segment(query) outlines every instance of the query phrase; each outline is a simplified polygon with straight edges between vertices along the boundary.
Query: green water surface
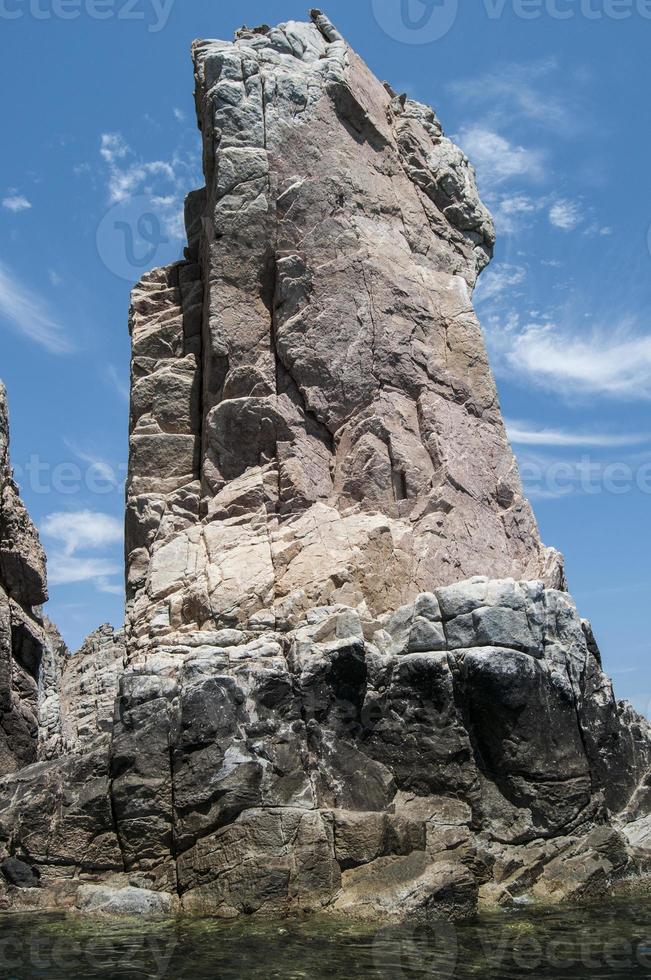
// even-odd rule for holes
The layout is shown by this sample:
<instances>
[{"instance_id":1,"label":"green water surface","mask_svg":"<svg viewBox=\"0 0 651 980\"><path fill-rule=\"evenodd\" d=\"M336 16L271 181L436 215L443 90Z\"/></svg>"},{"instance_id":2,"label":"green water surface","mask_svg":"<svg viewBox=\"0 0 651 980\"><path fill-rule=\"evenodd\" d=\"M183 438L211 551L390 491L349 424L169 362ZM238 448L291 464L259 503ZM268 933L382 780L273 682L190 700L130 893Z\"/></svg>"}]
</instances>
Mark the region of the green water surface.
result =
<instances>
[{"instance_id":1,"label":"green water surface","mask_svg":"<svg viewBox=\"0 0 651 980\"><path fill-rule=\"evenodd\" d=\"M193 980L226 980L248 978L386 978L390 980L431 977L438 980L546 978L580 980L587 978L651 978L651 904L637 897L584 906L544 910L525 907L480 917L471 923L455 926L443 923L432 927L389 926L376 929L328 919L269 922L247 919L230 924L208 919L184 919L160 922L92 919L60 914L8 914L0 916L0 976L5 980L35 978L186 978Z\"/></svg>"}]
</instances>

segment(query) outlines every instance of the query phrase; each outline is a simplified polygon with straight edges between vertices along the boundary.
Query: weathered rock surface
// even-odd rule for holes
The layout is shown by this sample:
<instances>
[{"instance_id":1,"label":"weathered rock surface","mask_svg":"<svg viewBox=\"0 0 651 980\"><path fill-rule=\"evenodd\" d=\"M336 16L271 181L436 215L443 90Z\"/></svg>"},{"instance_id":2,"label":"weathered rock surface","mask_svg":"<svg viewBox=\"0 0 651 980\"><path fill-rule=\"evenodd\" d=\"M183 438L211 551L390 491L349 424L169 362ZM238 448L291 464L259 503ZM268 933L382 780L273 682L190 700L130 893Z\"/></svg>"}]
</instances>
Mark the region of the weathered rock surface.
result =
<instances>
[{"instance_id":1,"label":"weathered rock surface","mask_svg":"<svg viewBox=\"0 0 651 980\"><path fill-rule=\"evenodd\" d=\"M131 647L148 647L153 622L158 634L213 625L245 626L260 613L285 630L314 605L365 603L374 615L389 612L422 592L478 574L545 580L553 588L564 584L560 556L542 547L506 435L480 329L471 304L471 288L493 249L493 222L477 196L473 170L463 154L445 137L432 109L390 93L322 18L310 24L291 23L266 31L241 31L233 45L218 40L194 43L197 113L203 135L206 188L188 198L188 261L144 276L132 298L133 383L127 549L131 598L127 625Z\"/></svg>"},{"instance_id":2,"label":"weathered rock surface","mask_svg":"<svg viewBox=\"0 0 651 980\"><path fill-rule=\"evenodd\" d=\"M185 911L226 916L329 910L367 918L409 915L419 918L468 915L478 901L500 903L528 894L547 900L598 894L644 863L644 854L609 824L636 799L628 818L635 819L651 753L648 725L617 701L586 640L583 625L570 596L537 583L478 578L418 596L414 602L375 619L347 606L315 607L294 631L197 631L153 643L146 659L121 673L111 740L100 731L79 754L29 767L0 781L0 853L24 860L65 904L73 894L61 884L124 873L141 888L179 897ZM105 903L84 893L80 908L100 908Z\"/></svg>"},{"instance_id":3,"label":"weathered rock surface","mask_svg":"<svg viewBox=\"0 0 651 980\"><path fill-rule=\"evenodd\" d=\"M123 669L125 655L124 634L122 630L116 631L111 625L103 625L86 639L81 648L74 654L67 656L62 663L59 690L62 752L67 753L85 751L112 732L115 702L120 674Z\"/></svg>"},{"instance_id":4,"label":"weathered rock surface","mask_svg":"<svg viewBox=\"0 0 651 980\"><path fill-rule=\"evenodd\" d=\"M597 894L650 863L651 729L628 705L616 702L591 630L567 594L560 555L542 545L508 442L470 294L494 247L491 217L478 199L472 166L444 134L434 112L379 83L324 16L313 10L311 23L240 31L234 43L201 40L193 48L206 186L188 196L186 260L146 275L131 295L132 389L126 528L128 600L125 635L103 626L58 673L54 655L43 717L43 760L0 778L0 853L8 903L72 905L89 911L168 914L176 910L233 916L325 910L366 919L463 917L481 903L498 904L529 896L550 902Z\"/></svg>"},{"instance_id":5,"label":"weathered rock surface","mask_svg":"<svg viewBox=\"0 0 651 980\"><path fill-rule=\"evenodd\" d=\"M87 885L80 886L77 893L77 908L81 911L117 916L126 916L139 917L146 916L169 917L176 911L175 903L170 895L128 885L115 887L108 885Z\"/></svg>"},{"instance_id":6,"label":"weathered rock surface","mask_svg":"<svg viewBox=\"0 0 651 980\"><path fill-rule=\"evenodd\" d=\"M36 761L37 757L59 751L60 720L54 711L52 697L57 689L62 642L55 628L42 617L40 607L47 599L45 556L36 530L25 508L14 480L9 455L9 423L5 386L0 381L0 776Z\"/></svg>"}]
</instances>

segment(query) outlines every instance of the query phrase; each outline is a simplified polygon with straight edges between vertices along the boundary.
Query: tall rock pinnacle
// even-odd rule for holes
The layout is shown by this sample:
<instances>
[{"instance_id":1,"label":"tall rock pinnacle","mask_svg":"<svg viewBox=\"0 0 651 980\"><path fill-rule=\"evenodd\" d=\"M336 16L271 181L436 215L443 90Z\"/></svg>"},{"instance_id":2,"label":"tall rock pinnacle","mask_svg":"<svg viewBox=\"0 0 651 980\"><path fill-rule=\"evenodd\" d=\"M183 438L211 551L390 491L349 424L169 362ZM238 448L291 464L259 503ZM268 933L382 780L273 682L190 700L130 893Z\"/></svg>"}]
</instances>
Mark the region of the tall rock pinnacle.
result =
<instances>
[{"instance_id":1,"label":"tall rock pinnacle","mask_svg":"<svg viewBox=\"0 0 651 980\"><path fill-rule=\"evenodd\" d=\"M543 547L510 450L471 294L478 274L491 258L494 236L491 217L478 198L473 169L461 151L446 138L432 109L395 94L372 75L323 14L313 10L311 23L240 31L235 42L203 41L194 43L197 114L203 137L206 189L189 196L187 211L189 243L186 263L146 276L132 296L133 398L127 546L136 633L145 615L178 630L244 624L261 612L282 628L311 606L343 602L381 614L425 591L477 574L543 579L554 588L564 583L560 555Z\"/></svg>"},{"instance_id":2,"label":"tall rock pinnacle","mask_svg":"<svg viewBox=\"0 0 651 980\"><path fill-rule=\"evenodd\" d=\"M102 627L67 664L62 683L62 756L0 780L0 848L42 875L47 904L113 910L266 915L325 910L363 918L468 916L478 907L527 896L555 901L596 893L651 863L649 801L651 729L628 705L616 702L590 628L566 590L560 554L543 546L520 484L471 298L477 276L491 257L495 235L468 160L445 136L433 110L396 94L376 79L323 14L312 10L311 22L240 30L234 42L197 41L193 53L206 185L186 199L186 260L147 274L133 290L130 316L133 356L126 527L128 594L125 638Z\"/></svg>"}]
</instances>

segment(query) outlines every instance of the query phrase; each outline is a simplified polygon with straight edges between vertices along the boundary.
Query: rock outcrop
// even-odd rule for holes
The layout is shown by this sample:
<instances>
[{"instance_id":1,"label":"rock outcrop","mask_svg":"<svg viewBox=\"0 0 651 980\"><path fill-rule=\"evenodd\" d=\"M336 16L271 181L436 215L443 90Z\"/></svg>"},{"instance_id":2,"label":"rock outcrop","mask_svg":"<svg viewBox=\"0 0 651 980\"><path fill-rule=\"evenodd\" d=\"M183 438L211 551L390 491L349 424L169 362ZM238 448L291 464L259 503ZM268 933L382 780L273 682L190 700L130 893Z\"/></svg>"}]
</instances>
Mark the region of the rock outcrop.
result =
<instances>
[{"instance_id":1,"label":"rock outcrop","mask_svg":"<svg viewBox=\"0 0 651 980\"><path fill-rule=\"evenodd\" d=\"M55 628L42 616L40 607L48 599L45 557L37 532L26 510L13 477L9 454L9 425L6 390L0 381L0 777L35 761L40 755L58 751L60 729L52 698L57 689L61 641Z\"/></svg>"},{"instance_id":2,"label":"rock outcrop","mask_svg":"<svg viewBox=\"0 0 651 980\"><path fill-rule=\"evenodd\" d=\"M493 228L465 156L445 136L433 111L381 85L323 15L313 10L311 23L240 31L234 43L203 41L193 45L198 121L203 136L205 185L186 199L186 260L146 275L133 291L130 319L133 353L126 539L128 603L124 636L104 627L64 666L48 716L59 719L59 755L0 779L0 857L7 860L5 901L24 906L55 903L93 910L215 913L225 917L323 910L360 918L466 916L478 907L528 895L550 901L599 893L648 864L651 731L646 721L615 699L594 638L567 591L560 554L544 547L519 481L471 297L477 277L492 255Z\"/></svg>"},{"instance_id":3,"label":"rock outcrop","mask_svg":"<svg viewBox=\"0 0 651 980\"><path fill-rule=\"evenodd\" d=\"M120 675L123 669L125 655L124 632L106 624L98 629L85 640L82 646L75 654L67 656L62 666L58 690L61 722L61 736L62 754L83 752L112 731L115 701Z\"/></svg>"}]
</instances>

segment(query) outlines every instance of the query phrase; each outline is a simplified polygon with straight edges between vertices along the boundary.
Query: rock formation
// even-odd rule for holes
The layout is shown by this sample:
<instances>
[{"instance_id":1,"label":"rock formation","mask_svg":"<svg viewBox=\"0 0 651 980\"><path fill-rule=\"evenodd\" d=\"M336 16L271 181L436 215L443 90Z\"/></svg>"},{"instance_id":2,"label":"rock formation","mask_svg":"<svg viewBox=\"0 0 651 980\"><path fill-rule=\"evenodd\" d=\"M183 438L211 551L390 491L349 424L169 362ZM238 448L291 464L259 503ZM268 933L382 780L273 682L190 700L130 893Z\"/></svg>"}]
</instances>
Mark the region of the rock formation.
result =
<instances>
[{"instance_id":1,"label":"rock formation","mask_svg":"<svg viewBox=\"0 0 651 980\"><path fill-rule=\"evenodd\" d=\"M85 750L104 735L111 733L112 729L116 693L125 655L124 632L104 624L86 639L83 645L75 654L66 656L62 666L58 689L62 753L73 753Z\"/></svg>"},{"instance_id":2,"label":"rock formation","mask_svg":"<svg viewBox=\"0 0 651 980\"><path fill-rule=\"evenodd\" d=\"M370 919L391 915L456 917L527 893L551 901L598 892L648 863L651 732L645 720L615 699L590 629L567 592L560 554L543 546L509 446L471 294L493 248L493 222L477 196L473 167L444 134L434 112L379 83L324 16L313 10L311 22L241 30L234 42L196 41L193 51L206 187L188 195L186 260L146 275L133 291L130 319L133 353L126 538L128 599L125 636L103 628L63 668L55 684L60 754L0 780L0 848L4 848L7 903L72 904L85 909L277 914L322 910Z\"/></svg>"},{"instance_id":3,"label":"rock formation","mask_svg":"<svg viewBox=\"0 0 651 980\"><path fill-rule=\"evenodd\" d=\"M0 382L0 775L5 775L35 761L39 754L39 741L44 754L58 749L59 719L49 695L56 690L60 639L53 626L42 617L40 607L48 599L44 553L36 530L24 506L13 478L9 455L9 422L5 388Z\"/></svg>"}]
</instances>

